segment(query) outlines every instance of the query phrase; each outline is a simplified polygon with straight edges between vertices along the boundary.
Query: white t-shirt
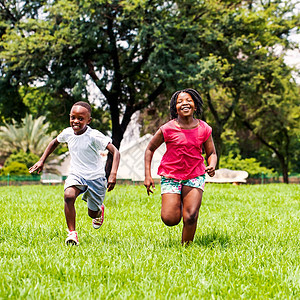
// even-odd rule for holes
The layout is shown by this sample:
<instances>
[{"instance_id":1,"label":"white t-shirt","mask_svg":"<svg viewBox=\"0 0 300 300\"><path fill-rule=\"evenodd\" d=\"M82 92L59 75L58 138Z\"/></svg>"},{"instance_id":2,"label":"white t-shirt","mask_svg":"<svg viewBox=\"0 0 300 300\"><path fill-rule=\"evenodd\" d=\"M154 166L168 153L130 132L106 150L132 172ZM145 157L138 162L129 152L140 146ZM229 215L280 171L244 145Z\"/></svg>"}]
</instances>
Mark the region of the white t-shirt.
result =
<instances>
[{"instance_id":1,"label":"white t-shirt","mask_svg":"<svg viewBox=\"0 0 300 300\"><path fill-rule=\"evenodd\" d=\"M100 132L87 126L87 130L81 135L75 135L73 129L69 127L63 130L57 137L58 142L62 143L65 142L68 144L69 152L71 157L70 170L70 174L78 175L86 179L90 180L99 178L105 176L105 172L103 163L100 155L100 151L104 151L109 143L111 142L111 139Z\"/></svg>"}]
</instances>

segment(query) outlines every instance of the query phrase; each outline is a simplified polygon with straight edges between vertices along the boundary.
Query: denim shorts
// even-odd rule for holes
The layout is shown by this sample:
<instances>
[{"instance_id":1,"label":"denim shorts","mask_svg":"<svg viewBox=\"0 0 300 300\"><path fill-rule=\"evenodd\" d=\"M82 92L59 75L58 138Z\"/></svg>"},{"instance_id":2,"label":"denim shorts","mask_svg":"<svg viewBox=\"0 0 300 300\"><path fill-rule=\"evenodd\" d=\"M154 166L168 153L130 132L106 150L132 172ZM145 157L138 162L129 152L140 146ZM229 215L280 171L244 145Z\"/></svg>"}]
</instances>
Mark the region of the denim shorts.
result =
<instances>
[{"instance_id":1,"label":"denim shorts","mask_svg":"<svg viewBox=\"0 0 300 300\"><path fill-rule=\"evenodd\" d=\"M205 175L201 175L201 176L186 180L177 180L172 178L168 178L163 176L161 178L161 194L170 193L181 194L182 186L186 186L198 188L204 191L205 181Z\"/></svg>"},{"instance_id":2,"label":"denim shorts","mask_svg":"<svg viewBox=\"0 0 300 300\"><path fill-rule=\"evenodd\" d=\"M87 180L77 175L71 174L67 177L65 182L64 189L65 190L69 187L74 186L80 190L82 195L82 200L86 201L89 209L94 211L98 211L103 203L105 196L107 188L107 181L105 177L101 177L97 179Z\"/></svg>"}]
</instances>

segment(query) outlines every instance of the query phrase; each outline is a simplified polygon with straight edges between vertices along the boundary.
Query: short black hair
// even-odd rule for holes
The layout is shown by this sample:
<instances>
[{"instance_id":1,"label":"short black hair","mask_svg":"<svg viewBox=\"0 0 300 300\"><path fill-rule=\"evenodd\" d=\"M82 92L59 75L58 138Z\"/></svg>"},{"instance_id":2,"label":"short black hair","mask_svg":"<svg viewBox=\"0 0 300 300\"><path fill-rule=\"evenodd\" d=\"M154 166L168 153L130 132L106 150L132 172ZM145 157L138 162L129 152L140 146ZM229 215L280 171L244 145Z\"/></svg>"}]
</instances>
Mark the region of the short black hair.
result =
<instances>
[{"instance_id":1,"label":"short black hair","mask_svg":"<svg viewBox=\"0 0 300 300\"><path fill-rule=\"evenodd\" d=\"M88 111L91 116L91 111L92 111L91 107L89 103L82 101L78 101L80 102L76 102L73 106L80 106L85 107Z\"/></svg>"},{"instance_id":2,"label":"short black hair","mask_svg":"<svg viewBox=\"0 0 300 300\"><path fill-rule=\"evenodd\" d=\"M199 117L201 117L203 110L203 101L199 93L195 89L189 88L188 88L181 90L177 91L172 95L170 103L170 109L171 119L175 119L178 116L176 108L176 104L178 96L181 93L188 93L192 98L195 104L196 110L195 114Z\"/></svg>"}]
</instances>

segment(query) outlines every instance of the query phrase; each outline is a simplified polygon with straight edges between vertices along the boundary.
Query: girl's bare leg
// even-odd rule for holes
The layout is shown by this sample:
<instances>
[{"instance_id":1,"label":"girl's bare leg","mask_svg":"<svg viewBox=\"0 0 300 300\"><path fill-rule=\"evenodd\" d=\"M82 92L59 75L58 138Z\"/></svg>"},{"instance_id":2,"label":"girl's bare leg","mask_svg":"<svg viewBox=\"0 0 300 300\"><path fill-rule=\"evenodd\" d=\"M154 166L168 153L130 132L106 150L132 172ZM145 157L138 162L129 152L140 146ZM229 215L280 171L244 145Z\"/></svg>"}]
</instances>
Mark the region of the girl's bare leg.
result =
<instances>
[{"instance_id":1,"label":"girl's bare leg","mask_svg":"<svg viewBox=\"0 0 300 300\"><path fill-rule=\"evenodd\" d=\"M162 220L166 225L171 226L177 225L180 221L182 216L182 208L181 195L179 194L165 193L167 194L162 194L161 220L162 218Z\"/></svg>"},{"instance_id":2,"label":"girl's bare leg","mask_svg":"<svg viewBox=\"0 0 300 300\"><path fill-rule=\"evenodd\" d=\"M185 186L183 186L182 189L183 208L182 212L183 218L182 244L187 244L193 241L196 230L199 211L201 204L203 191L201 189Z\"/></svg>"},{"instance_id":3,"label":"girl's bare leg","mask_svg":"<svg viewBox=\"0 0 300 300\"><path fill-rule=\"evenodd\" d=\"M80 193L80 190L74 186L73 186L66 188L64 195L64 206L65 216L67 224L69 231L75 231L76 214L75 205L74 206L76 199Z\"/></svg>"}]
</instances>

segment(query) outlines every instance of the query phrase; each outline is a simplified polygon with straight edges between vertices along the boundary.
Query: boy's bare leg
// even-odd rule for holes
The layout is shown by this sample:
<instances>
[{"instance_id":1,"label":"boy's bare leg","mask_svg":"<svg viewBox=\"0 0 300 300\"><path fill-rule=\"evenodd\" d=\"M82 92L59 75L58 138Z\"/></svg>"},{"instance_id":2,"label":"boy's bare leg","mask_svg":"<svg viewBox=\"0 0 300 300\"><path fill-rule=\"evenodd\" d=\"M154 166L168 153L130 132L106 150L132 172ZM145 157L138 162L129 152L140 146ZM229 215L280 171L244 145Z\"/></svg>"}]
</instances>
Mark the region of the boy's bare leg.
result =
<instances>
[{"instance_id":1,"label":"boy's bare leg","mask_svg":"<svg viewBox=\"0 0 300 300\"><path fill-rule=\"evenodd\" d=\"M178 224L181 220L182 216L182 208L181 195L179 194L165 193L167 194L162 194L161 218L164 223L169 226L173 226Z\"/></svg>"},{"instance_id":2,"label":"boy's bare leg","mask_svg":"<svg viewBox=\"0 0 300 300\"><path fill-rule=\"evenodd\" d=\"M69 231L75 231L76 216L75 203L76 199L80 193L80 190L74 186L73 186L66 188L64 195L64 206L65 216L67 224Z\"/></svg>"},{"instance_id":3,"label":"boy's bare leg","mask_svg":"<svg viewBox=\"0 0 300 300\"><path fill-rule=\"evenodd\" d=\"M101 215L101 210L95 211L88 208L88 213L89 217L94 218L92 219L97 218Z\"/></svg>"},{"instance_id":4,"label":"boy's bare leg","mask_svg":"<svg viewBox=\"0 0 300 300\"><path fill-rule=\"evenodd\" d=\"M182 240L182 244L188 244L193 241L196 230L199 211L201 205L203 190L186 186L182 186L183 212L183 223Z\"/></svg>"}]
</instances>

